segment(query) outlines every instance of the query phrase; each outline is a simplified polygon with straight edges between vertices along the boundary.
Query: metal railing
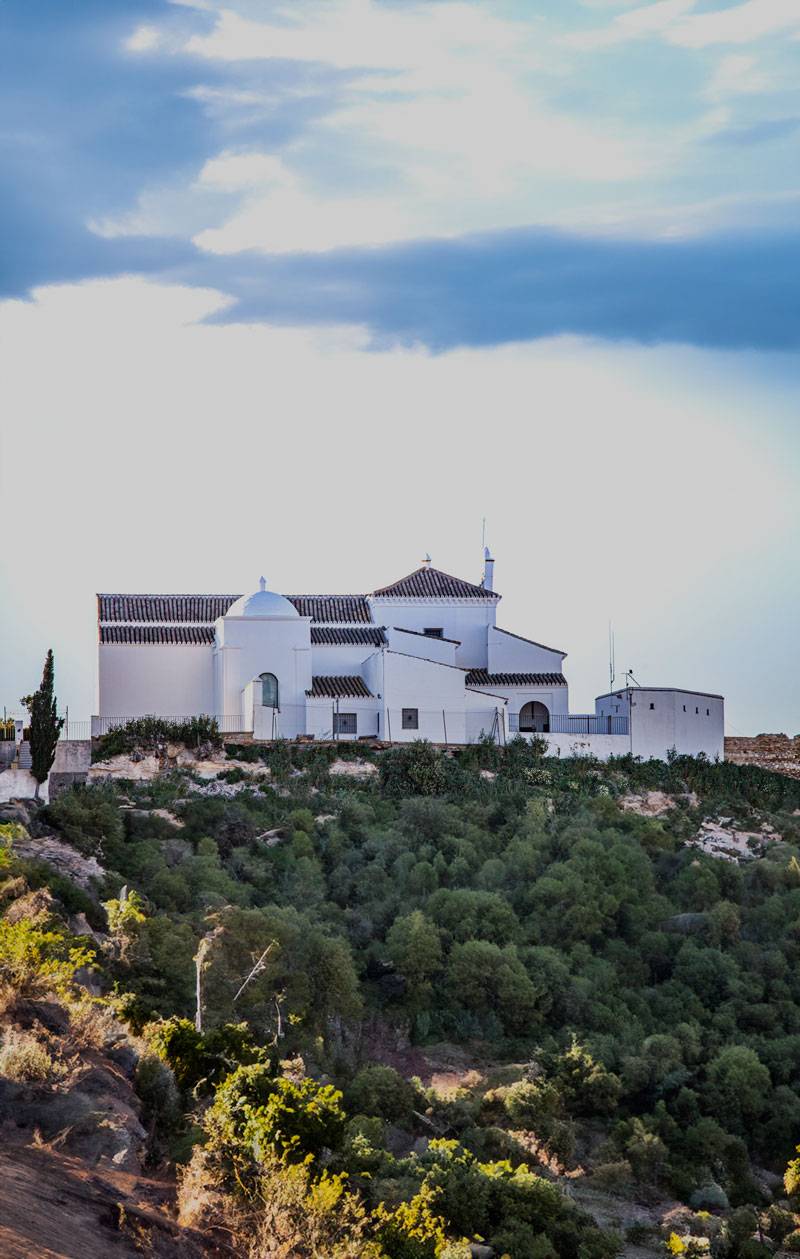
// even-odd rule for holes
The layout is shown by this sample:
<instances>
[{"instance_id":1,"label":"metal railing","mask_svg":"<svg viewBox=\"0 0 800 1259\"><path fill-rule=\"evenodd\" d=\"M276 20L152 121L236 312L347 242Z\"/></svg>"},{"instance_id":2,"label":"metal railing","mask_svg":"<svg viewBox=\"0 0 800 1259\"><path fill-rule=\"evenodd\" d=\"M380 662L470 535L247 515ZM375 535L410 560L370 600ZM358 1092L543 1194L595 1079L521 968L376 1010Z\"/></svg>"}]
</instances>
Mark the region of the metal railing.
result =
<instances>
[{"instance_id":1,"label":"metal railing","mask_svg":"<svg viewBox=\"0 0 800 1259\"><path fill-rule=\"evenodd\" d=\"M512 733L588 735L612 735L623 736L629 734L629 720L627 716L620 716L589 714L551 714L548 719L542 720L537 719L535 723L536 729L524 723L520 726L520 714L509 714L509 729Z\"/></svg>"},{"instance_id":2,"label":"metal railing","mask_svg":"<svg viewBox=\"0 0 800 1259\"><path fill-rule=\"evenodd\" d=\"M386 708L378 701L372 706L360 700L341 699L329 704L289 705L268 712L269 721L260 713L257 729L247 732L242 714L216 715L221 734L251 733L256 741L292 738L303 735L322 741L371 737L394 743L425 739L438 744L464 745L489 737L502 744L515 735L563 734L577 737L599 735L626 736L629 732L629 716L586 714L551 714L549 719L535 722L540 729L532 730L523 722L520 726L520 715L506 712L503 707L474 709ZM113 729L142 718L128 716L94 717L89 720L74 720L66 716L59 738L66 740L85 740L107 734ZM164 722L182 723L197 715L161 716Z\"/></svg>"}]
</instances>

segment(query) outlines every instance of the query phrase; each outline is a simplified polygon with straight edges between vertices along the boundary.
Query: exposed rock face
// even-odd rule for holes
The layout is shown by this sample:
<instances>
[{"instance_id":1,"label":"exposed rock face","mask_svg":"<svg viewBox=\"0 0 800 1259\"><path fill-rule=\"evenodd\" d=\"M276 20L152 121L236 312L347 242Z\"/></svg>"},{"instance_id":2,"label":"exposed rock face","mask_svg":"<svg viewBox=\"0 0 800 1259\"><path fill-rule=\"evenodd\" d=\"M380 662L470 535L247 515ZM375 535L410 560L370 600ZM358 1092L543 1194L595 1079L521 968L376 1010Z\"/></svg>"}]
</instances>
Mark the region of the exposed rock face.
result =
<instances>
[{"instance_id":1,"label":"exposed rock face","mask_svg":"<svg viewBox=\"0 0 800 1259\"><path fill-rule=\"evenodd\" d=\"M696 837L690 843L708 855L725 860L739 862L752 860L762 855L769 843L781 841L782 836L765 822L759 830L746 830L735 827L731 818L704 819Z\"/></svg>"},{"instance_id":2,"label":"exposed rock face","mask_svg":"<svg viewBox=\"0 0 800 1259\"><path fill-rule=\"evenodd\" d=\"M674 809L680 800L692 807L696 807L699 802L695 793L688 793L679 797L655 789L638 794L630 794L620 799L619 804L623 810L636 813L648 817L656 817L661 816Z\"/></svg>"},{"instance_id":3,"label":"exposed rock face","mask_svg":"<svg viewBox=\"0 0 800 1259\"><path fill-rule=\"evenodd\" d=\"M87 775L89 783L111 778L119 778L134 781L150 781L159 776L162 771L162 763L155 754L140 757L135 754L113 756L105 761L99 761L92 765Z\"/></svg>"},{"instance_id":4,"label":"exposed rock face","mask_svg":"<svg viewBox=\"0 0 800 1259\"><path fill-rule=\"evenodd\" d=\"M88 771L88 782L95 782L107 779L119 779L135 781L150 781L171 770L184 769L197 777L211 782L233 765L247 775L256 778L269 774L269 769L262 764L254 765L237 761L230 762L224 750L205 744L196 749L187 748L182 744L168 743L155 752L133 752L119 755L94 763ZM230 784L242 790L239 784ZM232 791L221 794L237 794Z\"/></svg>"},{"instance_id":5,"label":"exposed rock face","mask_svg":"<svg viewBox=\"0 0 800 1259\"><path fill-rule=\"evenodd\" d=\"M725 759L737 764L754 764L771 771L783 774L789 777L800 779L800 734L792 738L785 734L761 734L754 737L725 737Z\"/></svg>"},{"instance_id":6,"label":"exposed rock face","mask_svg":"<svg viewBox=\"0 0 800 1259\"><path fill-rule=\"evenodd\" d=\"M102 880L105 876L105 871L95 858L83 856L70 846L53 836L47 836L36 838L27 835L23 838L16 838L13 843L13 853L21 858L45 862L85 890L91 890L92 880Z\"/></svg>"},{"instance_id":7,"label":"exposed rock face","mask_svg":"<svg viewBox=\"0 0 800 1259\"><path fill-rule=\"evenodd\" d=\"M330 765L329 772L332 776L339 776L359 778L365 778L370 777L378 773L378 768L374 763L358 760L350 761L336 760Z\"/></svg>"}]
</instances>

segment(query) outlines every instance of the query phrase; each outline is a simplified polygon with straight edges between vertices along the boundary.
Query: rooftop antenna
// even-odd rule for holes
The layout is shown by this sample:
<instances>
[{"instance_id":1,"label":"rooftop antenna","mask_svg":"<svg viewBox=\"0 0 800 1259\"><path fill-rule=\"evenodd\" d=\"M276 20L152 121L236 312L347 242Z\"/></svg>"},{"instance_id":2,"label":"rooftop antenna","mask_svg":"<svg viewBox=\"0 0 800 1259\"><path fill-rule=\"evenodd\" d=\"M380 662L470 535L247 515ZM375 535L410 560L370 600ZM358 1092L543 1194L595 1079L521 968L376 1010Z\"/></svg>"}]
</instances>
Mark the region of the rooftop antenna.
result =
<instances>
[{"instance_id":1,"label":"rooftop antenna","mask_svg":"<svg viewBox=\"0 0 800 1259\"><path fill-rule=\"evenodd\" d=\"M609 636L609 666L610 690L613 692L616 674L615 669L615 638L612 621L609 620L608 632Z\"/></svg>"},{"instance_id":2,"label":"rooftop antenna","mask_svg":"<svg viewBox=\"0 0 800 1259\"><path fill-rule=\"evenodd\" d=\"M630 687L631 681L635 687L640 688L640 684L638 682L635 677L632 668L625 671L626 686Z\"/></svg>"}]
</instances>

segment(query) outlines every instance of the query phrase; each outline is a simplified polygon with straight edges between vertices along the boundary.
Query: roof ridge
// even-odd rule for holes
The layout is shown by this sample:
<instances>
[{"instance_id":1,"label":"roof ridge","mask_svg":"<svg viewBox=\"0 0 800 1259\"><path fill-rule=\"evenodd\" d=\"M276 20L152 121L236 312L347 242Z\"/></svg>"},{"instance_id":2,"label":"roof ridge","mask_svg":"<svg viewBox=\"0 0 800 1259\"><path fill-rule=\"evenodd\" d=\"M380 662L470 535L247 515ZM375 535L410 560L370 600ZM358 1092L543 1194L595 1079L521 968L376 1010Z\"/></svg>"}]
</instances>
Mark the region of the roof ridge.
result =
<instances>
[{"instance_id":1,"label":"roof ridge","mask_svg":"<svg viewBox=\"0 0 800 1259\"><path fill-rule=\"evenodd\" d=\"M475 592L477 596L491 600L499 600L500 596L496 592L488 590L485 586L454 575L436 567L425 564L402 577L382 587L376 589L371 592L372 597L391 595L395 589L417 579L423 580L438 577ZM437 597L423 594L416 597ZM459 595L450 595L452 599ZM449 597L445 594L439 597Z\"/></svg>"}]
</instances>

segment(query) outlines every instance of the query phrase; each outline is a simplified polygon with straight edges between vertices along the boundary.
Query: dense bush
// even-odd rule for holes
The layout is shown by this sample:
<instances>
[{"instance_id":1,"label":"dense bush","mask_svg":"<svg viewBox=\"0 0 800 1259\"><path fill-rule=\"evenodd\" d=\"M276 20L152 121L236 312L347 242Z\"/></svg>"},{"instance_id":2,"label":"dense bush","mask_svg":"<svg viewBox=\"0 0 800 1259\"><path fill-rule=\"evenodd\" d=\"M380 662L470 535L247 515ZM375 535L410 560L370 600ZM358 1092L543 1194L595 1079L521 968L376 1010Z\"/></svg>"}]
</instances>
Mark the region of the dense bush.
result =
<instances>
[{"instance_id":1,"label":"dense bush","mask_svg":"<svg viewBox=\"0 0 800 1259\"><path fill-rule=\"evenodd\" d=\"M557 1164L592 1149L588 1169L600 1185L622 1194L670 1194L720 1213L763 1203L754 1165L782 1173L800 1135L800 813L800 785L761 772L681 757L668 762L542 760L539 750L516 740L505 749L486 744L451 755L418 743L377 754L380 780L354 784L328 777L331 750L283 744L260 751L281 787L239 781L235 799L194 794L180 774L126 788L125 808L113 787L66 792L45 814L73 844L100 853L108 871L103 965L133 1026L146 1029L151 1051L176 1073L184 1109L211 1096L207 1155L229 1188L242 1178L253 1210L266 1183L292 1203L292 1220L326 1176L323 1195L366 1206L357 1248L383 1246L384 1255L427 1255L479 1233L515 1259L596 1259L612 1246L522 1163L534 1148ZM438 1094L377 1063L383 1045L406 1048L411 1056L428 1042L450 1041L493 1078ZM774 839L757 858L740 864L720 860L690 845L702 818L723 815L752 831L768 822ZM652 788L675 793L676 806L657 819L620 809L619 797ZM739 1216L719 1242L721 1259L756 1259ZM400 1157L386 1147L440 1133L458 1143ZM194 1031L196 958L199 948L204 1034ZM289 1160L310 1158L309 1172L295 1182L282 1181ZM37 975L48 951L36 946L19 973ZM161 1076L150 1066L152 1104L159 1113ZM800 1173L790 1167L786 1190L800 1198ZM0 981L10 966L0 934ZM167 806L180 825L151 813Z\"/></svg>"},{"instance_id":2,"label":"dense bush","mask_svg":"<svg viewBox=\"0 0 800 1259\"><path fill-rule=\"evenodd\" d=\"M214 717L203 716L174 720L151 716L131 720L121 725L113 727L109 732L95 740L92 754L95 761L136 751L157 751L168 743L182 743L189 747L197 747L203 744L221 746L221 737L217 721Z\"/></svg>"}]
</instances>

